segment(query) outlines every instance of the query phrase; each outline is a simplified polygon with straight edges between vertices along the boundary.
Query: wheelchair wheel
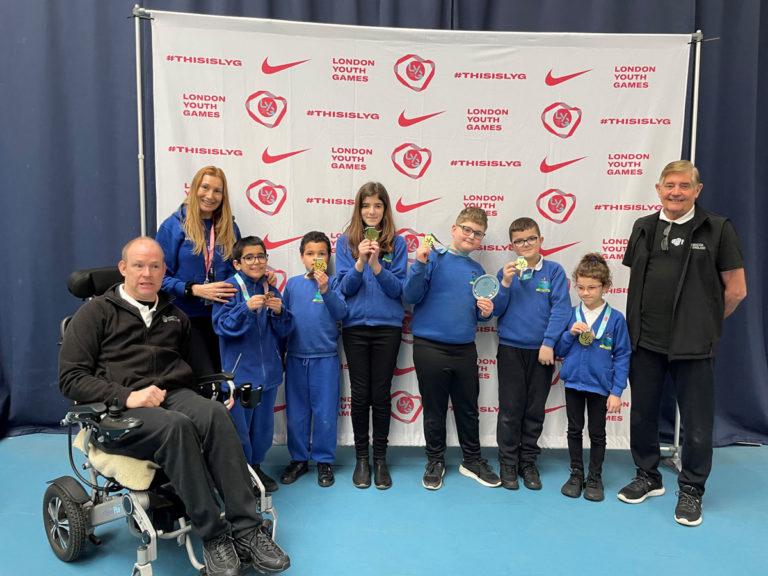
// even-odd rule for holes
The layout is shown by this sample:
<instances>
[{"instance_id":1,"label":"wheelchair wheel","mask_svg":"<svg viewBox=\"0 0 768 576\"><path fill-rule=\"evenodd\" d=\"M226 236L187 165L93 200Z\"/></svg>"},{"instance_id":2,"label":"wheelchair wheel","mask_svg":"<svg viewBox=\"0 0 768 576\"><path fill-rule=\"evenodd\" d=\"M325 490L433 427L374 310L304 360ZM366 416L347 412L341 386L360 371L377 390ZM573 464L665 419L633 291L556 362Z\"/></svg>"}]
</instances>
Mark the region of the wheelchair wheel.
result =
<instances>
[{"instance_id":1,"label":"wheelchair wheel","mask_svg":"<svg viewBox=\"0 0 768 576\"><path fill-rule=\"evenodd\" d=\"M75 561L81 554L86 537L88 519L86 513L80 504L71 498L69 494L54 482L50 484L45 493L43 503L43 516L46 535L54 554L61 560L65 562Z\"/></svg>"}]
</instances>

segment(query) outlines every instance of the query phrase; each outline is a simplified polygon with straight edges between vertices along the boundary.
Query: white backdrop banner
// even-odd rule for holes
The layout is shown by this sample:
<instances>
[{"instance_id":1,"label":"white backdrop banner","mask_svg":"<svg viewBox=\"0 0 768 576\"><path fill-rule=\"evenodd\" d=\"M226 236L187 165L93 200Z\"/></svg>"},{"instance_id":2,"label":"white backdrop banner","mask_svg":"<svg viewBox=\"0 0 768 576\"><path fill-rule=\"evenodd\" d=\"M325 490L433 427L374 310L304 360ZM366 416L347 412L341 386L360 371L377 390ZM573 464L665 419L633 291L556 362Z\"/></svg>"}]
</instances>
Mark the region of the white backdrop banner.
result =
<instances>
[{"instance_id":1,"label":"white backdrop banner","mask_svg":"<svg viewBox=\"0 0 768 576\"><path fill-rule=\"evenodd\" d=\"M634 219L660 208L653 186L664 164L681 156L690 35L617 35L469 32L356 27L172 13L152 11L152 33L157 213L159 223L182 203L193 174L203 165L216 164L227 173L232 206L242 233L262 236L282 287L288 277L303 272L297 242L307 230L323 230L335 242L349 220L357 188L368 180L382 181L391 196L397 229L408 243L411 259L424 232L446 239L455 216L464 206L477 205L489 212L489 231L477 258L488 272L495 272L513 256L507 232L511 220L526 215L538 220L544 239L544 256L562 263L569 275L584 252L600 251L608 258L615 282L607 300L623 311L629 272L619 264ZM392 391L391 444L423 444L421 404L412 359L412 341L406 320ZM495 324L491 322L478 328L481 438L483 445L495 445L497 393ZM556 372L549 395L542 447L564 447L566 426L564 391ZM608 447L628 448L630 392L625 391L622 413L608 416ZM345 365L340 405L339 442L352 444L349 382ZM285 442L284 402L278 395L275 441ZM456 445L455 424L449 415L449 443Z\"/></svg>"}]
</instances>

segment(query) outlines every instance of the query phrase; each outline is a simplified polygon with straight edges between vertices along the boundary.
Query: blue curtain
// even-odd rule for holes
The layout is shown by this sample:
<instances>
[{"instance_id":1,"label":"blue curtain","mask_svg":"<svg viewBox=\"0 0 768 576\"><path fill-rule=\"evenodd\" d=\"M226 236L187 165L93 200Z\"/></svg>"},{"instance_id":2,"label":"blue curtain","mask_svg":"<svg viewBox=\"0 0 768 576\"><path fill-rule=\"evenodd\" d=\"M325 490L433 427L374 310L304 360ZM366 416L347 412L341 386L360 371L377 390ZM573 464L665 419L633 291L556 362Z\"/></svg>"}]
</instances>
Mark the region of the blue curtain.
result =
<instances>
[{"instance_id":1,"label":"blue curtain","mask_svg":"<svg viewBox=\"0 0 768 576\"><path fill-rule=\"evenodd\" d=\"M0 269L5 273L5 295L0 300L0 435L55 428L67 404L58 391L56 365L59 320L80 305L66 292L65 279L71 270L114 263L124 242L139 233L133 26L130 16L135 0L49 0L4 0L0 5L0 110L0 163L3 241L0 250ZM706 207L733 219L745 252L749 297L726 323L717 362L717 408L715 440L718 445L741 441L768 443L768 365L766 361L766 266L758 255L768 249L765 227L760 219L768 207L759 183L766 182L768 112L763 108L767 93L768 15L757 0L646 0L642 2L617 2L613 0L204 0L161 0L140 3L151 9L359 25L441 29L624 33L689 33L701 27L708 41L703 44L697 158L706 185L700 201ZM153 214L153 169L151 124L146 125L149 214ZM150 105L151 79L147 65L144 98ZM149 35L145 33L145 55L149 53Z\"/></svg>"}]
</instances>

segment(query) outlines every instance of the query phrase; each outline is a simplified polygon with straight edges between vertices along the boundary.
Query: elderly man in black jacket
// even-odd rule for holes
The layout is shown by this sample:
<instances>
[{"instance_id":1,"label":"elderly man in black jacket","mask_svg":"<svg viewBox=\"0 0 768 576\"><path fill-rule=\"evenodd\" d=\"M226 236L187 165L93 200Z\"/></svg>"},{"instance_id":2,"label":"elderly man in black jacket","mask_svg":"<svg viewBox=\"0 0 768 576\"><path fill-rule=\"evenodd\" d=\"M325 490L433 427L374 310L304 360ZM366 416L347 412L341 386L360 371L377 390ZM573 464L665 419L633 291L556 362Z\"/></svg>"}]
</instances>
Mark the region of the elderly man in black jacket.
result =
<instances>
[{"instance_id":1,"label":"elderly man in black jacket","mask_svg":"<svg viewBox=\"0 0 768 576\"><path fill-rule=\"evenodd\" d=\"M242 448L228 412L222 404L203 398L191 389L195 378L186 360L190 335L190 321L160 289L165 270L162 248L152 238L139 237L124 246L119 267L125 281L85 304L73 317L65 333L59 360L60 386L64 395L75 401L117 403L126 413L143 421L142 426L103 447L108 452L154 461L161 466L182 500L197 532L203 540L205 565L208 575L238 576L242 564L251 563L260 571L279 572L289 567L290 560L263 528ZM209 481L209 476L225 504L226 520L221 519L219 505Z\"/></svg>"},{"instance_id":2,"label":"elderly man in black jacket","mask_svg":"<svg viewBox=\"0 0 768 576\"><path fill-rule=\"evenodd\" d=\"M678 500L674 519L682 525L697 526L702 522L701 503L706 481L711 469L714 410L714 359L723 319L732 313L746 294L746 283L741 252L734 228L727 218L705 211L695 203L703 187L696 167L687 160L671 162L663 170L656 188L662 205L662 211L636 220L622 264L631 268L626 314L633 350L630 371L632 402L630 418L631 449L638 475L618 493L619 500L634 504L642 502L648 497L664 495L659 466L659 411L664 381L669 373L676 386L684 433Z\"/></svg>"}]
</instances>

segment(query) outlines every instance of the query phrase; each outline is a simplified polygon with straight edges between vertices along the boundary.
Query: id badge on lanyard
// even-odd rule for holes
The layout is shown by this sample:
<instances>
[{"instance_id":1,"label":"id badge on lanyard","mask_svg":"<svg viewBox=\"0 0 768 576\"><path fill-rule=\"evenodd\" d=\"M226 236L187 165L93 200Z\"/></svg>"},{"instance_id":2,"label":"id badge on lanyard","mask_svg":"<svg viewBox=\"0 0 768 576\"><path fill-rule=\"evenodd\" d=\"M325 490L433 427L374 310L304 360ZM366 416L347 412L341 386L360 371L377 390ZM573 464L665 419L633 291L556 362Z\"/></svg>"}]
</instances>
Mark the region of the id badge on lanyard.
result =
<instances>
[{"instance_id":1,"label":"id badge on lanyard","mask_svg":"<svg viewBox=\"0 0 768 576\"><path fill-rule=\"evenodd\" d=\"M215 281L215 273L213 264L214 260L215 244L215 222L212 218L209 238L209 242L206 247L204 254L205 275L204 284L210 283ZM207 299L203 299L205 305L212 306L212 301Z\"/></svg>"}]
</instances>

